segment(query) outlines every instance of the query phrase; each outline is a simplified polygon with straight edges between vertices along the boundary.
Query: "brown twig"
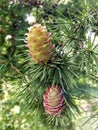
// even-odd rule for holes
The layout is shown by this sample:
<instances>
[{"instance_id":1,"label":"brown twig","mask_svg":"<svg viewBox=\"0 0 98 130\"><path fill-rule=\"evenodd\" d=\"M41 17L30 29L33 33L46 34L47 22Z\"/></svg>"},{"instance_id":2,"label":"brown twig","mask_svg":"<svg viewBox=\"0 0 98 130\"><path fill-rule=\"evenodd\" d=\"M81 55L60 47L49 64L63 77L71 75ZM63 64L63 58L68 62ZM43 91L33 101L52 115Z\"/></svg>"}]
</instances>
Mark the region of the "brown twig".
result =
<instances>
[{"instance_id":1,"label":"brown twig","mask_svg":"<svg viewBox=\"0 0 98 130\"><path fill-rule=\"evenodd\" d=\"M12 65L10 66L18 73L22 76L22 74L18 69L16 66Z\"/></svg>"}]
</instances>

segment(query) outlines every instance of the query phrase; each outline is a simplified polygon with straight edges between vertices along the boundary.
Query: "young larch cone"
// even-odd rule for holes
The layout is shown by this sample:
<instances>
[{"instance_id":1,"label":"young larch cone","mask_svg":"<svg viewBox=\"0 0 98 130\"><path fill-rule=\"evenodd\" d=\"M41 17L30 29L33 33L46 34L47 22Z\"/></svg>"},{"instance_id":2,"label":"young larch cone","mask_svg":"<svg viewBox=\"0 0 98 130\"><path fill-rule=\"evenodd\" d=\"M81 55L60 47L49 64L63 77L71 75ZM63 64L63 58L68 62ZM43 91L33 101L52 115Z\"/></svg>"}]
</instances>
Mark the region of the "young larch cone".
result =
<instances>
[{"instance_id":1,"label":"young larch cone","mask_svg":"<svg viewBox=\"0 0 98 130\"><path fill-rule=\"evenodd\" d=\"M48 32L47 31L47 30L45 26L41 26L41 24L35 24L29 28L29 31L27 35L26 42L27 42L30 54L34 62L39 63L45 63L49 61L52 54L52 50L53 46L51 43L51 39L50 35L52 35Z\"/></svg>"},{"instance_id":2,"label":"young larch cone","mask_svg":"<svg viewBox=\"0 0 98 130\"><path fill-rule=\"evenodd\" d=\"M54 116L60 116L63 111L64 111L65 105L64 97L62 91L61 87L59 86L54 85L52 88L52 86L46 89L46 92L43 97L43 104L45 108L46 113L47 113Z\"/></svg>"}]
</instances>

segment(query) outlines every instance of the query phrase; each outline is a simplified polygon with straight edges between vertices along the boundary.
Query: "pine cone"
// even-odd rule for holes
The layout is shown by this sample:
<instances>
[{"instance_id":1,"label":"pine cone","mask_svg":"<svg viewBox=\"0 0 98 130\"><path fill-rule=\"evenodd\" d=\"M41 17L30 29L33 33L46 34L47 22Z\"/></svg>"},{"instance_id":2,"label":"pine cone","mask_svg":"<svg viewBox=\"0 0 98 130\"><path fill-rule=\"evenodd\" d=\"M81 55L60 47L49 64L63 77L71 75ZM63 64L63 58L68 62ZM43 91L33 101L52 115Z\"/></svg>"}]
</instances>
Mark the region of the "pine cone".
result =
<instances>
[{"instance_id":1,"label":"pine cone","mask_svg":"<svg viewBox=\"0 0 98 130\"><path fill-rule=\"evenodd\" d=\"M62 93L62 90L60 86L55 86L47 88L46 92L43 97L44 101L43 100L43 104L45 108L45 110L48 114L56 116L60 116L60 114L64 111L65 105L64 97Z\"/></svg>"},{"instance_id":2,"label":"pine cone","mask_svg":"<svg viewBox=\"0 0 98 130\"><path fill-rule=\"evenodd\" d=\"M53 44L52 46L51 41L50 33L48 33L46 27L44 26L39 25L41 24L36 24L32 26L29 28L29 31L27 35L26 42L27 42L30 54L34 62L39 63L45 63L49 61L52 53Z\"/></svg>"}]
</instances>

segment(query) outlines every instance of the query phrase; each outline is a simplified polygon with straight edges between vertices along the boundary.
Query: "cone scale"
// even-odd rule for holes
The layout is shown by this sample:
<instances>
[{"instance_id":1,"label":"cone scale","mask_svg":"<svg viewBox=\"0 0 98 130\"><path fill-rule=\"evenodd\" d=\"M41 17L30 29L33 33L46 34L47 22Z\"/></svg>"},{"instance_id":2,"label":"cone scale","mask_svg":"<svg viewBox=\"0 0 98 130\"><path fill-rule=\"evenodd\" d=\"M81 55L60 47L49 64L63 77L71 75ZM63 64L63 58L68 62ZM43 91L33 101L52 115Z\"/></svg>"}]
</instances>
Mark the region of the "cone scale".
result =
<instances>
[{"instance_id":1,"label":"cone scale","mask_svg":"<svg viewBox=\"0 0 98 130\"><path fill-rule=\"evenodd\" d=\"M52 86L54 87L50 87L46 89L46 92L43 97L43 103L46 113L50 114L48 115L56 116L60 116L63 111L64 111L65 105L64 97L62 91L62 90L60 86Z\"/></svg>"},{"instance_id":2,"label":"cone scale","mask_svg":"<svg viewBox=\"0 0 98 130\"><path fill-rule=\"evenodd\" d=\"M29 31L27 35L26 41L29 49L30 55L34 62L37 63L47 63L49 61L52 54L53 49L53 45L51 43L51 36L49 35L52 35L48 32L47 31L46 27L45 26L41 26L41 24L36 24L32 26L28 29Z\"/></svg>"}]
</instances>

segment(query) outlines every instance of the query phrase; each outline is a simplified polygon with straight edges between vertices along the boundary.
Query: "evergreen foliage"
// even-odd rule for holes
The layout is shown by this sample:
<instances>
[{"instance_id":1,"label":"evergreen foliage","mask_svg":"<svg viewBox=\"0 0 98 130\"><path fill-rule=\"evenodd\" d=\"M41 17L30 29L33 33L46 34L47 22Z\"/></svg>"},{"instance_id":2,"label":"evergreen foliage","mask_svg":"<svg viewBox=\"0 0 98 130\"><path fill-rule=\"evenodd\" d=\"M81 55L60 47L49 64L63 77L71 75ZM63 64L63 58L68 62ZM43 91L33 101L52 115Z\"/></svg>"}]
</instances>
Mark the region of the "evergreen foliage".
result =
<instances>
[{"instance_id":1,"label":"evergreen foliage","mask_svg":"<svg viewBox=\"0 0 98 130\"><path fill-rule=\"evenodd\" d=\"M0 85L0 94L1 104L10 105L10 109L7 107L0 115L5 115L14 105L21 106L21 118L24 119L24 125L22 129L22 121L16 128L10 124L5 126L5 121L9 121L10 117L4 117L3 122L3 126L0 122L0 126L2 130L10 129L21 130L25 128L25 127L29 130L37 129L50 130L76 130L76 124L75 120L78 119L81 112L80 106L77 104L77 100L81 100L84 99L88 100L92 98L94 91L98 92L97 87L93 87L89 85L88 81L92 81L93 84L97 84L98 80L98 41L96 41L98 33L97 25L98 11L98 2L95 4L94 0L78 0L66 2L62 3L62 1L44 0L40 1L34 0L36 1L16 0L18 1L11 0L7 2L5 0L1 0L0 3L0 60ZM25 42L26 38L27 29L35 23L35 21L28 23L27 16L32 15L36 18L36 22L46 27L51 34L51 43L54 47L51 57L47 63L40 64L38 63L34 63L32 59L29 54L29 50ZM47 88L55 85L60 86L63 92L65 103L65 110L59 117L50 115L46 113L43 104L43 96ZM8 103L5 99L3 104L4 95L3 84L5 83L10 83L16 87L7 91L12 95L14 95L10 97ZM13 122L19 115L12 116L14 111L11 109L10 116ZM94 115L98 115L96 107ZM3 105L1 105L1 110L3 110Z\"/></svg>"}]
</instances>

